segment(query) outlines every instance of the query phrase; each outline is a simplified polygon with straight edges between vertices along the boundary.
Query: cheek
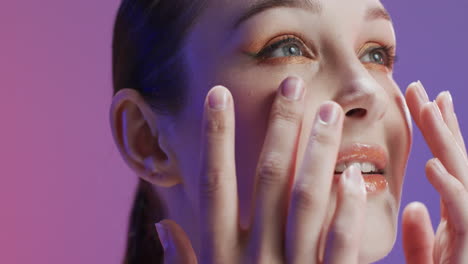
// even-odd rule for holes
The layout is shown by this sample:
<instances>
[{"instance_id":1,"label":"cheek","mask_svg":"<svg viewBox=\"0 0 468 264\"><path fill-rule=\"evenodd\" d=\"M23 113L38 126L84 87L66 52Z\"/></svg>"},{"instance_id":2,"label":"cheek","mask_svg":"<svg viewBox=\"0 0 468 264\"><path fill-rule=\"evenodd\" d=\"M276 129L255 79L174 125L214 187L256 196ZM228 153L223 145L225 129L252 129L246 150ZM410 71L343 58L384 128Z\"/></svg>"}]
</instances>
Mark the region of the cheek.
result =
<instances>
[{"instance_id":1,"label":"cheek","mask_svg":"<svg viewBox=\"0 0 468 264\"><path fill-rule=\"evenodd\" d=\"M413 129L411 116L405 99L399 89L395 94L394 97L396 112L395 118L392 120L392 124L400 133L399 137L396 137L394 140L400 142L399 147L400 155L406 158L401 162L406 166L409 154L412 144L412 135Z\"/></svg>"},{"instance_id":2,"label":"cheek","mask_svg":"<svg viewBox=\"0 0 468 264\"><path fill-rule=\"evenodd\" d=\"M243 227L248 226L248 222L253 191L256 168L258 164L258 160L262 150L269 123L271 107L277 95L281 82L289 76L294 75L299 76L304 79L305 74L298 74L298 65L291 67L274 68L266 69L234 69L224 70L221 68L218 73L214 75L218 83L227 87L233 95L235 111L236 141L235 146L236 168L238 183L238 188L240 207L240 220ZM315 105L312 101L317 100L311 94L307 99L307 105L306 116L317 110L311 106ZM300 142L301 145L305 145L306 139L302 134ZM305 81L306 89L310 90L312 86L309 82ZM304 126L311 126L305 120ZM298 150L298 153L303 153L303 150ZM303 126L302 131L307 130Z\"/></svg>"},{"instance_id":3,"label":"cheek","mask_svg":"<svg viewBox=\"0 0 468 264\"><path fill-rule=\"evenodd\" d=\"M406 168L412 143L412 124L408 109L404 98L399 89L396 89L391 95L391 108L389 112L389 117L385 125L385 131L388 131L387 139L387 143L390 148L389 150L394 170L393 174L396 175L392 181L392 186L391 191L398 203L400 200L402 187L406 171Z\"/></svg>"},{"instance_id":4,"label":"cheek","mask_svg":"<svg viewBox=\"0 0 468 264\"><path fill-rule=\"evenodd\" d=\"M412 139L413 128L412 124L412 120L410 112L403 94L399 93L397 100L397 104L399 105L399 109L401 109L401 111L404 117L405 123L405 131L407 132L409 139L410 137L410 143ZM411 145L411 144L412 143L408 144Z\"/></svg>"},{"instance_id":5,"label":"cheek","mask_svg":"<svg viewBox=\"0 0 468 264\"><path fill-rule=\"evenodd\" d=\"M214 76L218 81L218 83L228 88L232 94L235 110L235 155L238 190L240 221L241 227L246 228L249 226L250 213L250 208L252 204L252 196L254 189L255 172L267 129L270 109L276 94L277 80L267 80L255 78L249 74L249 71L241 71L237 73L233 73L228 71L222 71Z\"/></svg>"}]
</instances>

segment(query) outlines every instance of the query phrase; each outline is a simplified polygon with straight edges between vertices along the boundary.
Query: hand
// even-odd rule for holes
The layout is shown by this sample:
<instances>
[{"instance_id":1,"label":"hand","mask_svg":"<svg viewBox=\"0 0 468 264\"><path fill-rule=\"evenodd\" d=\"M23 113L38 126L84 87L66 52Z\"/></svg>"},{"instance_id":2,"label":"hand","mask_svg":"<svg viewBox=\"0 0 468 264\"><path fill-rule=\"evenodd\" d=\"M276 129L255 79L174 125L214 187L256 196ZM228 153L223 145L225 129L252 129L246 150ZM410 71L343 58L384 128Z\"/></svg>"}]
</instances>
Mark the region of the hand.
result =
<instances>
[{"instance_id":1,"label":"hand","mask_svg":"<svg viewBox=\"0 0 468 264\"><path fill-rule=\"evenodd\" d=\"M358 252L363 226L366 204L366 195L364 183L360 170L352 166L345 171L336 184L337 194L337 205L329 230L324 230L324 223L331 193L335 165L340 144L344 114L342 109L335 102L326 102L319 109L307 146L302 166L295 171L296 152L305 106L303 82L299 78L289 77L282 83L272 107L266 136L256 171L256 189L254 195L252 220L248 230L242 230L239 225L237 186L234 153L234 109L232 97L226 88L218 86L210 90L205 105L202 146L202 171L200 175L201 248L197 257L185 233L174 222L165 220L161 223L159 235L172 243L161 242L165 245L165 263L202 263L236 263L319 263L352 264L358 262ZM326 234L334 238L328 240L324 261L318 245L325 245ZM216 103L222 101L223 95L227 103L224 110L216 109ZM298 98L289 100L284 94L289 94Z\"/></svg>"},{"instance_id":2,"label":"hand","mask_svg":"<svg viewBox=\"0 0 468 264\"><path fill-rule=\"evenodd\" d=\"M431 183L440 194L441 198L441 219L435 237L429 215L424 205L417 203L410 204L405 209L403 215L403 242L407 264L459 264L468 263L468 239L467 235L468 225L468 160L465 146L454 110L451 97L448 92L441 93L434 102L430 102L422 84L418 82L409 86L406 93L406 99L411 113L417 125L421 130L435 158L428 161L426 165L426 171L427 177Z\"/></svg>"}]
</instances>

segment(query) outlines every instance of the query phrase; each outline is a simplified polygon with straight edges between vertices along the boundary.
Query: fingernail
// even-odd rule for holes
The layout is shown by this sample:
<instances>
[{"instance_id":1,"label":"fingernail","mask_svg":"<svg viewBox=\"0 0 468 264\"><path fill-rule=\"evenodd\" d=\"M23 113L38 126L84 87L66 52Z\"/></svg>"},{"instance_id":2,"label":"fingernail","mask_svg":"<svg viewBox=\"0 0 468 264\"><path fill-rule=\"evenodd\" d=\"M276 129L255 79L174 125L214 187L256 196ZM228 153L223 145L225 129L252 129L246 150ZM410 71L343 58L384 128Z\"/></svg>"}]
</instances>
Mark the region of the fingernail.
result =
<instances>
[{"instance_id":1,"label":"fingernail","mask_svg":"<svg viewBox=\"0 0 468 264\"><path fill-rule=\"evenodd\" d=\"M361 185L361 181L363 181L360 170L356 165L351 165L347 171L346 175L347 179L354 183L355 185L359 186Z\"/></svg>"},{"instance_id":2,"label":"fingernail","mask_svg":"<svg viewBox=\"0 0 468 264\"><path fill-rule=\"evenodd\" d=\"M429 98L421 82L421 81L418 80L416 83L416 88L417 86L416 92L417 90L417 95L421 102L425 102L429 101Z\"/></svg>"},{"instance_id":3,"label":"fingernail","mask_svg":"<svg viewBox=\"0 0 468 264\"><path fill-rule=\"evenodd\" d=\"M330 102L326 102L320 106L318 115L321 122L326 125L333 124L337 121L338 117L338 109L336 105L334 103Z\"/></svg>"},{"instance_id":4,"label":"fingernail","mask_svg":"<svg viewBox=\"0 0 468 264\"><path fill-rule=\"evenodd\" d=\"M168 232L166 228L160 223L156 223L155 225L158 235L159 238L162 246L163 246L164 250L165 252L169 246L169 241Z\"/></svg>"},{"instance_id":5,"label":"fingernail","mask_svg":"<svg viewBox=\"0 0 468 264\"><path fill-rule=\"evenodd\" d=\"M431 106L433 114L441 121L443 121L443 118L440 110L436 102L431 102L432 106Z\"/></svg>"},{"instance_id":6,"label":"fingernail","mask_svg":"<svg viewBox=\"0 0 468 264\"><path fill-rule=\"evenodd\" d=\"M213 88L209 95L209 105L211 109L218 110L223 110L226 108L228 96L226 89L222 87L218 86L214 88Z\"/></svg>"},{"instance_id":7,"label":"fingernail","mask_svg":"<svg viewBox=\"0 0 468 264\"><path fill-rule=\"evenodd\" d=\"M282 94L282 95L291 100L297 101L298 100L302 97L304 90L303 84L301 80L299 78L295 77L288 77L282 84L281 90Z\"/></svg>"},{"instance_id":8,"label":"fingernail","mask_svg":"<svg viewBox=\"0 0 468 264\"><path fill-rule=\"evenodd\" d=\"M447 172L446 170L438 158L433 158L433 162L434 168L435 169L437 174L442 175L446 174Z\"/></svg>"},{"instance_id":9,"label":"fingernail","mask_svg":"<svg viewBox=\"0 0 468 264\"><path fill-rule=\"evenodd\" d=\"M454 112L453 99L450 92L449 91L445 91L443 92L444 98L444 102L445 106L449 108L453 112Z\"/></svg>"}]
</instances>

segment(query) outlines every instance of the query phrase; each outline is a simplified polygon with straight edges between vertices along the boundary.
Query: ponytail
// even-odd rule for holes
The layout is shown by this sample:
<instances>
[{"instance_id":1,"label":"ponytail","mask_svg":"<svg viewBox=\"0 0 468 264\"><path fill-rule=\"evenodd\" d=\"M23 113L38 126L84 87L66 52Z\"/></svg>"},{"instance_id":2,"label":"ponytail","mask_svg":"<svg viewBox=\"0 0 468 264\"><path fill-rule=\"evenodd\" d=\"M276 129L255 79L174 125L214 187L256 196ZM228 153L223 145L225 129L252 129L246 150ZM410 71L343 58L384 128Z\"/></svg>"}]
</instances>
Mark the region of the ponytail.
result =
<instances>
[{"instance_id":1,"label":"ponytail","mask_svg":"<svg viewBox=\"0 0 468 264\"><path fill-rule=\"evenodd\" d=\"M129 221L127 241L126 254L125 253L123 264L156 264L163 263L163 249L158 238L158 236L154 226L155 223L161 221L164 217L164 209L161 202L157 197L150 183L140 179L138 185Z\"/></svg>"},{"instance_id":2,"label":"ponytail","mask_svg":"<svg viewBox=\"0 0 468 264\"><path fill-rule=\"evenodd\" d=\"M114 24L112 44L112 64L113 96L122 89L127 88L134 89L141 94L146 103L158 114L175 116L182 110L188 95L187 70L180 52L183 48L184 42L187 36L206 3L206 0L121 0ZM126 253L122 264L153 264L162 263L163 257L163 250L160 244L154 224L165 217L164 207L149 183L140 179L138 185L129 221Z\"/></svg>"}]
</instances>

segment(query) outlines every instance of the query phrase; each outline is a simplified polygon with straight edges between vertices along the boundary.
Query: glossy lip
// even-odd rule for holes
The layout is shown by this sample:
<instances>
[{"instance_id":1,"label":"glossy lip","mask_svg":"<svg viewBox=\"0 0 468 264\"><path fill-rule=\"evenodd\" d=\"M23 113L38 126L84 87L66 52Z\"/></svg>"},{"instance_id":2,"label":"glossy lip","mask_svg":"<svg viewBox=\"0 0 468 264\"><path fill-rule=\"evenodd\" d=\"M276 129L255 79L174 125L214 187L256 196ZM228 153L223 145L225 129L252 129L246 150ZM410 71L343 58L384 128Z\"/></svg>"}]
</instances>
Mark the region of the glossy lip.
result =
<instances>
[{"instance_id":1,"label":"glossy lip","mask_svg":"<svg viewBox=\"0 0 468 264\"><path fill-rule=\"evenodd\" d=\"M371 144L354 143L350 145L342 147L338 155L337 164L342 163L353 162L369 162L374 163L378 170L384 173L370 174L363 174L364 182L365 180L366 190L368 194L377 194L383 191L388 188L388 183L385 175L388 157L387 153L384 148L379 145ZM342 173L336 174L335 172L334 176L334 180L338 182Z\"/></svg>"},{"instance_id":2,"label":"glossy lip","mask_svg":"<svg viewBox=\"0 0 468 264\"><path fill-rule=\"evenodd\" d=\"M342 147L339 152L336 164L349 162L353 161L360 162L370 162L375 164L378 170L383 170L385 174L387 164L388 156L386 152L383 147L379 145L373 144L354 143L350 145Z\"/></svg>"}]
</instances>

